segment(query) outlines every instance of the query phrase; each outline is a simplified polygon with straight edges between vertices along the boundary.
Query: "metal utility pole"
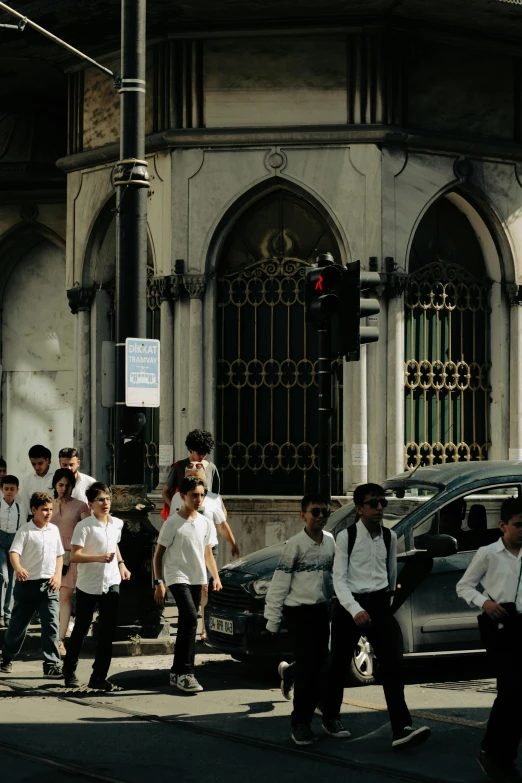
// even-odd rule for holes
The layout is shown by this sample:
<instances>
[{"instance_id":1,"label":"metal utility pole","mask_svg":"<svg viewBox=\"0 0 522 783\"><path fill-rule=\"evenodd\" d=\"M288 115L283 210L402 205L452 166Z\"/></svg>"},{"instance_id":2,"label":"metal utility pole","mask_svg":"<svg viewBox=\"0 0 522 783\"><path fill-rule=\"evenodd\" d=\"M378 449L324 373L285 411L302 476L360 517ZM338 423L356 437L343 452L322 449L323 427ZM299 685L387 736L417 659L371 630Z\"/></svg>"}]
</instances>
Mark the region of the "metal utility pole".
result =
<instances>
[{"instance_id":1,"label":"metal utility pole","mask_svg":"<svg viewBox=\"0 0 522 783\"><path fill-rule=\"evenodd\" d=\"M121 96L121 120L120 159L114 168L114 184L117 191L116 311L116 362L115 469L114 485L140 485L144 483L144 436L145 416L143 410L125 407L125 341L127 337L146 338L147 234L147 191L149 187L145 149L145 116L146 0L122 0L122 20L121 85L119 89Z\"/></svg>"},{"instance_id":2,"label":"metal utility pole","mask_svg":"<svg viewBox=\"0 0 522 783\"><path fill-rule=\"evenodd\" d=\"M319 483L319 492L329 504L331 498L331 450L332 436L331 432L332 416L332 369L331 346L331 323L327 321L318 328L319 347L318 370L318 422L319 426L318 439Z\"/></svg>"}]
</instances>

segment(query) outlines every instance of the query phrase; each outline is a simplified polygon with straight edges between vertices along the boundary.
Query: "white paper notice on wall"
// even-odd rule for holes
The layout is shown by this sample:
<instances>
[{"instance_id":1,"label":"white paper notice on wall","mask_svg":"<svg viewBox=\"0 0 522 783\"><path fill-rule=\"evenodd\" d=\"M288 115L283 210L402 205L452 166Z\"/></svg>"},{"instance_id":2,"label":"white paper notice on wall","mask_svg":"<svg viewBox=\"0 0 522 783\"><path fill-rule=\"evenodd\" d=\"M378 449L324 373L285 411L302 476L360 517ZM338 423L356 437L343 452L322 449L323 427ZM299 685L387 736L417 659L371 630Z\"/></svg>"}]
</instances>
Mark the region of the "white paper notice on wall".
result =
<instances>
[{"instance_id":1,"label":"white paper notice on wall","mask_svg":"<svg viewBox=\"0 0 522 783\"><path fill-rule=\"evenodd\" d=\"M367 444L352 444L351 451L352 459L351 464L355 466L367 466L368 462L367 453Z\"/></svg>"},{"instance_id":2,"label":"white paper notice on wall","mask_svg":"<svg viewBox=\"0 0 522 783\"><path fill-rule=\"evenodd\" d=\"M160 443L159 448L158 462L160 467L170 466L173 462L173 445L161 445Z\"/></svg>"},{"instance_id":3,"label":"white paper notice on wall","mask_svg":"<svg viewBox=\"0 0 522 783\"><path fill-rule=\"evenodd\" d=\"M522 448L509 448L509 460L512 461L522 461Z\"/></svg>"}]
</instances>

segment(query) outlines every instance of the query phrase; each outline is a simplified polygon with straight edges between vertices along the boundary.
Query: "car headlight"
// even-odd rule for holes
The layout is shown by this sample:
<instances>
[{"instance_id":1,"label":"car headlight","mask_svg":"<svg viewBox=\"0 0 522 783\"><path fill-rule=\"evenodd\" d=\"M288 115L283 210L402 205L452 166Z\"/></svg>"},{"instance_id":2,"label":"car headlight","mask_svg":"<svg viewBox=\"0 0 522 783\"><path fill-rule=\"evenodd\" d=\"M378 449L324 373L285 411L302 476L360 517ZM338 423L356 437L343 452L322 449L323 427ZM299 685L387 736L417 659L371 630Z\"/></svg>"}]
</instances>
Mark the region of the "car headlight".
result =
<instances>
[{"instance_id":1,"label":"car headlight","mask_svg":"<svg viewBox=\"0 0 522 783\"><path fill-rule=\"evenodd\" d=\"M267 594L271 580L269 579L260 579L252 583L252 588L256 598L260 598L265 596Z\"/></svg>"}]
</instances>

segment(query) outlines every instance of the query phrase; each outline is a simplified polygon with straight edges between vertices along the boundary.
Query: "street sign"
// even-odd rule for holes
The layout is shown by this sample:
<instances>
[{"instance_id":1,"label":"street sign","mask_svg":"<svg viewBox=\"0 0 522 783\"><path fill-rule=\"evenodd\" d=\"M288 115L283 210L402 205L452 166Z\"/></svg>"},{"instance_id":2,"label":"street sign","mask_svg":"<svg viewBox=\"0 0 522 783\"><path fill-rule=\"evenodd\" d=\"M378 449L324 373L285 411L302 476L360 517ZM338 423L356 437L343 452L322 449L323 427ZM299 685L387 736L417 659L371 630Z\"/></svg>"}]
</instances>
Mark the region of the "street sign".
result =
<instances>
[{"instance_id":1,"label":"street sign","mask_svg":"<svg viewBox=\"0 0 522 783\"><path fill-rule=\"evenodd\" d=\"M155 339L127 338L125 342L125 404L129 407L159 407L160 401L160 341Z\"/></svg>"}]
</instances>

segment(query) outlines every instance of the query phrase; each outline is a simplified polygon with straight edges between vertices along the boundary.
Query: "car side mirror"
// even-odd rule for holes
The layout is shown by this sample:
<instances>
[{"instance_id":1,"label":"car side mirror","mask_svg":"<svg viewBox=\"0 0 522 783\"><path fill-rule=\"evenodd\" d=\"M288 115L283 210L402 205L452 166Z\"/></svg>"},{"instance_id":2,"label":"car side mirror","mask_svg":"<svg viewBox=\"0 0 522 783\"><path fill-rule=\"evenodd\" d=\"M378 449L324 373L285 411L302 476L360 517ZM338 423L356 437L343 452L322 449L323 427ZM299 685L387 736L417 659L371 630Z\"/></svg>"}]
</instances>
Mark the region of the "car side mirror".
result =
<instances>
[{"instance_id":1,"label":"car side mirror","mask_svg":"<svg viewBox=\"0 0 522 783\"><path fill-rule=\"evenodd\" d=\"M432 558L439 557L447 557L457 553L458 549L457 540L452 536L445 534L427 535L422 537L422 541L417 539L415 542L416 549L425 550L427 555Z\"/></svg>"}]
</instances>

